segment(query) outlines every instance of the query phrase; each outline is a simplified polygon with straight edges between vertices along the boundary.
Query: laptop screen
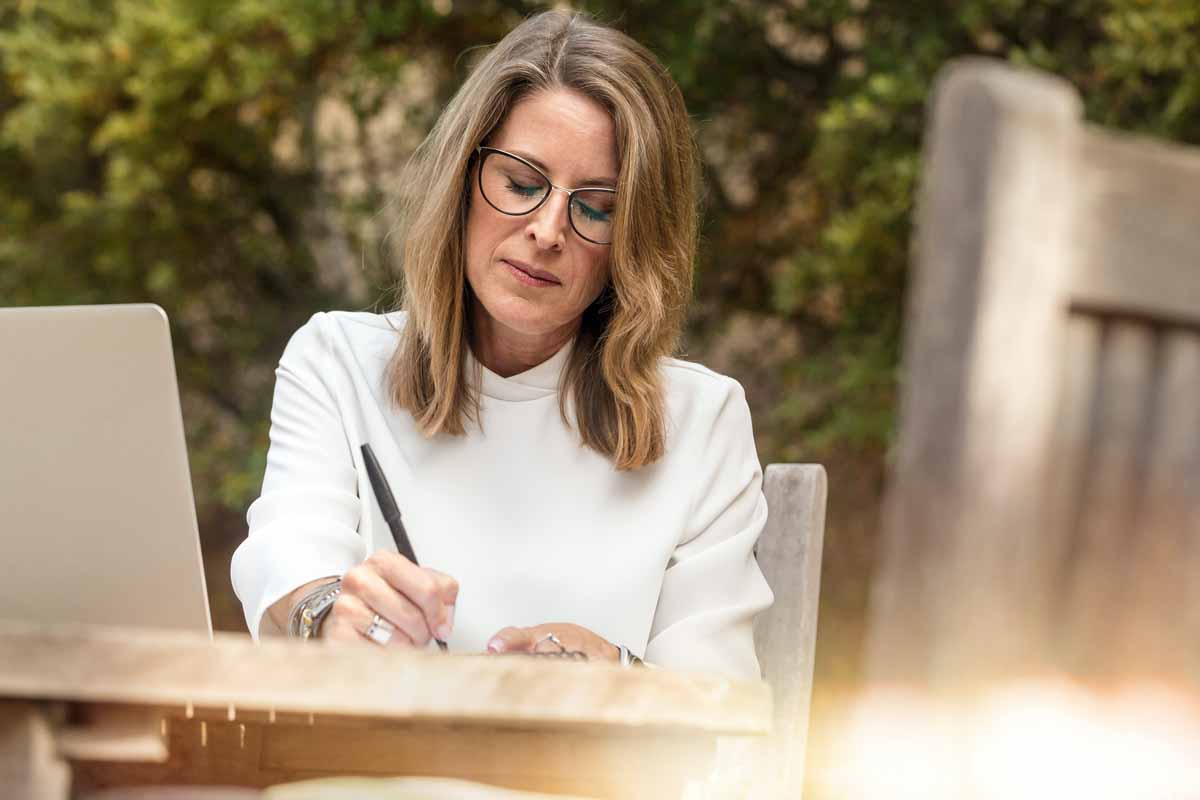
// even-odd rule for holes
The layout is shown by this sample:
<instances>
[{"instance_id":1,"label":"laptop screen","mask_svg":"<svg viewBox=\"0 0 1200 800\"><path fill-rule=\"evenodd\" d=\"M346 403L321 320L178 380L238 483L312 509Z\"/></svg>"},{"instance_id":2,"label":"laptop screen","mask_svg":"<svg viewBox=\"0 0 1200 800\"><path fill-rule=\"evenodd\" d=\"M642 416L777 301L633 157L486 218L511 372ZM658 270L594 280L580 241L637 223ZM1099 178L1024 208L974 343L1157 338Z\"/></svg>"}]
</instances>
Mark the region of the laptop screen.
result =
<instances>
[{"instance_id":1,"label":"laptop screen","mask_svg":"<svg viewBox=\"0 0 1200 800\"><path fill-rule=\"evenodd\" d=\"M0 309L0 525L0 618L49 623L78 623L212 631L167 318L160 307L146 304Z\"/></svg>"}]
</instances>

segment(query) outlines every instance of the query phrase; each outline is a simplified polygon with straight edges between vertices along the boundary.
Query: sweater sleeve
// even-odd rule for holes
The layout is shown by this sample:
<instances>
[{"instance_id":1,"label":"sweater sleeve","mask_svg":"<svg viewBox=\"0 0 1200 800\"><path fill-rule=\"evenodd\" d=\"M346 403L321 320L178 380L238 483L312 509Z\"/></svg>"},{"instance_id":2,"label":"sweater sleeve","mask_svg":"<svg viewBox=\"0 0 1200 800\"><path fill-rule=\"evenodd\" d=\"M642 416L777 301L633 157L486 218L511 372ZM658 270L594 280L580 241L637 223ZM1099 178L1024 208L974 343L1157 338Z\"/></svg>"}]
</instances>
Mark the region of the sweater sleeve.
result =
<instances>
[{"instance_id":1,"label":"sweater sleeve","mask_svg":"<svg viewBox=\"0 0 1200 800\"><path fill-rule=\"evenodd\" d=\"M753 638L753 617L772 603L774 597L755 560L754 547L767 519L766 501L761 489L762 475L754 443L750 414L741 385L730 379L706 439L698 443L696 494L684 533L671 558L667 568L645 656L648 662L674 668L713 672L746 679L761 678Z\"/></svg>"},{"instance_id":2,"label":"sweater sleeve","mask_svg":"<svg viewBox=\"0 0 1200 800\"><path fill-rule=\"evenodd\" d=\"M333 366L325 333L323 315L319 313L293 335L278 365L272 408L267 462L261 495L248 509L249 535L232 556L231 573L233 587L242 604L250 634L257 640L264 611L294 589L314 579L342 574L365 558L365 545L357 531L361 509L357 491L357 474L337 401L336 381L343 372Z\"/></svg>"}]
</instances>

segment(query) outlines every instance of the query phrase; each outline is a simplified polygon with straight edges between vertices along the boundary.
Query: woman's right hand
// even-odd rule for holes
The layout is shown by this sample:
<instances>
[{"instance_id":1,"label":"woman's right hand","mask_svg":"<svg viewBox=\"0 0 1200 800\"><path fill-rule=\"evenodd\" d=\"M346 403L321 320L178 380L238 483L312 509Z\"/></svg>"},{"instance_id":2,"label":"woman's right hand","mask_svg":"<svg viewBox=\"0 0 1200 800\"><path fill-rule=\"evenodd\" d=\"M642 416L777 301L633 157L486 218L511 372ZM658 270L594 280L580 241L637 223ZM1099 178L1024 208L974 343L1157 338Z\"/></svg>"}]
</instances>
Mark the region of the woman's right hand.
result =
<instances>
[{"instance_id":1,"label":"woman's right hand","mask_svg":"<svg viewBox=\"0 0 1200 800\"><path fill-rule=\"evenodd\" d=\"M376 613L396 628L386 646L425 647L433 637L445 641L452 632L458 584L455 579L438 571L416 565L397 553L379 551L343 575L341 592L321 629L320 638L341 641L372 641L366 634Z\"/></svg>"}]
</instances>

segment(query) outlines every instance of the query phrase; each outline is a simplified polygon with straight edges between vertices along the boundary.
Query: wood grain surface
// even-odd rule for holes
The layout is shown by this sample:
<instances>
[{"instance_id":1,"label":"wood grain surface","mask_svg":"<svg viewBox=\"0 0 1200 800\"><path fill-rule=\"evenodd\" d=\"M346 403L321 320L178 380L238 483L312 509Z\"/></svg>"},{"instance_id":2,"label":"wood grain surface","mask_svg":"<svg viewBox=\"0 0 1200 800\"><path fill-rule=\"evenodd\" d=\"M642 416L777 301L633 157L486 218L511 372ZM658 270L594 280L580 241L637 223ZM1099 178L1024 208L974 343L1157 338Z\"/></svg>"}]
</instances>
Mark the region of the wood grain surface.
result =
<instances>
[{"instance_id":1,"label":"wood grain surface","mask_svg":"<svg viewBox=\"0 0 1200 800\"><path fill-rule=\"evenodd\" d=\"M5 622L0 623L0 710L7 710L10 736L0 753L9 776L33 787L53 784L55 772L69 762L76 794L125 787L169 785L267 787L298 780L340 775L445 777L516 789L586 797L676 797L690 781L703 781L713 768L721 737L764 738L771 730L771 692L765 684L736 682L721 677L514 656L448 655L269 641L257 644L238 636L71 627L53 628ZM52 785L44 796L65 798Z\"/></svg>"}]
</instances>

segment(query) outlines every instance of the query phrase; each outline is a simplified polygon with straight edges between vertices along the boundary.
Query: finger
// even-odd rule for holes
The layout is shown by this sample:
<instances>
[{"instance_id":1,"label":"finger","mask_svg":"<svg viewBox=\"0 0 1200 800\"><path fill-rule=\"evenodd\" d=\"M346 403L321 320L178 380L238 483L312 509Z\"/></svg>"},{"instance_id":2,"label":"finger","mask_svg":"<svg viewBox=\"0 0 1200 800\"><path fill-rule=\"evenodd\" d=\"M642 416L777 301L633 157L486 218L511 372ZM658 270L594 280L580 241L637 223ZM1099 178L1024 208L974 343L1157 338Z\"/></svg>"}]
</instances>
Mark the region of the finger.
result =
<instances>
[{"instance_id":1,"label":"finger","mask_svg":"<svg viewBox=\"0 0 1200 800\"><path fill-rule=\"evenodd\" d=\"M619 655L619 651L604 639L589 629L572 623L549 623L539 626L547 632L553 631L561 644L561 649L571 653L577 652L585 654L589 660L612 660L611 656ZM551 642L547 642L547 647L560 648Z\"/></svg>"},{"instance_id":2,"label":"finger","mask_svg":"<svg viewBox=\"0 0 1200 800\"><path fill-rule=\"evenodd\" d=\"M366 644L375 644L344 617L334 618L332 616L323 624L320 635L320 639L332 642Z\"/></svg>"},{"instance_id":3,"label":"finger","mask_svg":"<svg viewBox=\"0 0 1200 800\"><path fill-rule=\"evenodd\" d=\"M582 652L589 660L610 661L619 661L619 648L594 632L581 626L567 623L555 625L556 632L567 652Z\"/></svg>"},{"instance_id":4,"label":"finger","mask_svg":"<svg viewBox=\"0 0 1200 800\"><path fill-rule=\"evenodd\" d=\"M366 643L370 641L363 632L364 628L359 628L354 620L361 612L359 608L361 604L354 598L340 595L335 602L320 629L320 639L330 641Z\"/></svg>"},{"instance_id":5,"label":"finger","mask_svg":"<svg viewBox=\"0 0 1200 800\"><path fill-rule=\"evenodd\" d=\"M453 612L449 607L457 602L458 584L455 579L438 571L419 567L398 554L382 551L374 554L363 563L377 572L389 584L421 609L428 627L438 638L444 640L451 635L453 621Z\"/></svg>"},{"instance_id":6,"label":"finger","mask_svg":"<svg viewBox=\"0 0 1200 800\"><path fill-rule=\"evenodd\" d=\"M487 645L488 651L494 653L519 652L533 652L535 639L533 633L534 629L527 628L505 627L492 636Z\"/></svg>"},{"instance_id":7,"label":"finger","mask_svg":"<svg viewBox=\"0 0 1200 800\"><path fill-rule=\"evenodd\" d=\"M429 572L435 575L442 588L442 596L444 607L444 615L441 621L449 631L453 630L457 596L459 589L458 583L453 577L432 568L424 568ZM443 641L449 636L448 632L446 636L439 636Z\"/></svg>"},{"instance_id":8,"label":"finger","mask_svg":"<svg viewBox=\"0 0 1200 800\"><path fill-rule=\"evenodd\" d=\"M423 647L433 638L421 609L390 585L376 572L364 568L348 571L343 579L343 593L359 598L372 613L377 613L405 634L408 641L415 646Z\"/></svg>"},{"instance_id":9,"label":"finger","mask_svg":"<svg viewBox=\"0 0 1200 800\"><path fill-rule=\"evenodd\" d=\"M376 612L364 603L362 599L352 594L342 593L338 598L322 630L322 636L342 641L362 641L378 646L379 644L366 633L374 621ZM413 642L403 630L393 626L394 630L386 646L414 647Z\"/></svg>"}]
</instances>

